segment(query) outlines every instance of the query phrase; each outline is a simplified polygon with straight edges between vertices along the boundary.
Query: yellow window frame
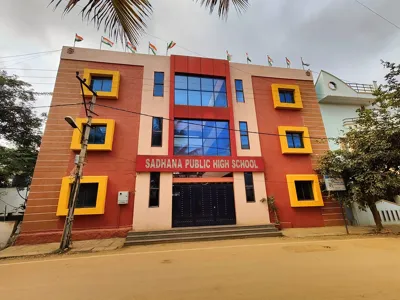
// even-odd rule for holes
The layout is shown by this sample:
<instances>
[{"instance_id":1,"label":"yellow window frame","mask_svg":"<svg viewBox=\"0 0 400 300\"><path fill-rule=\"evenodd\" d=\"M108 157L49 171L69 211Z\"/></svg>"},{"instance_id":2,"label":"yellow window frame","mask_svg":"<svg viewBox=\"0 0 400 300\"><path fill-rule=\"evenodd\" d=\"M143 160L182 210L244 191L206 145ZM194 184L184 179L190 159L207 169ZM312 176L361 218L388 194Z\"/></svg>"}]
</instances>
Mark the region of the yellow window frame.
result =
<instances>
[{"instance_id":1,"label":"yellow window frame","mask_svg":"<svg viewBox=\"0 0 400 300\"><path fill-rule=\"evenodd\" d=\"M302 100L299 86L298 85L276 84L271 84L274 107L276 109L288 109L299 110L303 108ZM294 103L281 103L280 101L279 90L292 90L294 95Z\"/></svg>"},{"instance_id":2,"label":"yellow window frame","mask_svg":"<svg viewBox=\"0 0 400 300\"><path fill-rule=\"evenodd\" d=\"M313 152L309 132L307 127L287 126L278 126L278 130L280 142L281 146L282 154L312 154ZM302 135L304 148L289 148L289 146L287 140L287 135L286 137L287 132L292 132L301 133Z\"/></svg>"},{"instance_id":3,"label":"yellow window frame","mask_svg":"<svg viewBox=\"0 0 400 300\"><path fill-rule=\"evenodd\" d=\"M117 99L118 99L120 82L120 72L118 71L104 70L93 69L89 69L85 68L84 71L84 77L86 80L86 84L90 86L91 82L91 78L94 76L111 77L112 79L112 87L110 92L108 92L100 91L96 92L98 98ZM92 92L87 88L83 85L84 95L87 96L92 96Z\"/></svg>"},{"instance_id":4,"label":"yellow window frame","mask_svg":"<svg viewBox=\"0 0 400 300\"><path fill-rule=\"evenodd\" d=\"M80 181L82 183L98 183L98 189L96 201L96 207L90 208L76 208L74 211L74 215L97 215L104 214L105 208L106 197L108 176L83 176ZM63 177L60 192L56 216L66 216L68 213L68 206L70 195L71 190L71 186L74 181L74 177Z\"/></svg>"},{"instance_id":5,"label":"yellow window frame","mask_svg":"<svg viewBox=\"0 0 400 300\"><path fill-rule=\"evenodd\" d=\"M291 174L286 176L291 207L319 207L324 206L322 195L319 183L318 176L314 174L299 174L295 175ZM297 194L296 192L295 181L312 181L312 185L314 200L298 200Z\"/></svg>"},{"instance_id":6,"label":"yellow window frame","mask_svg":"<svg viewBox=\"0 0 400 300\"><path fill-rule=\"evenodd\" d=\"M105 144L88 144L87 151L112 151L112 149L115 127L115 120L111 119L92 119L92 125L106 125L106 129ZM81 150L81 141L83 129L84 125L88 122L86 118L76 118L75 122L79 128L74 129L70 149L73 150Z\"/></svg>"}]
</instances>

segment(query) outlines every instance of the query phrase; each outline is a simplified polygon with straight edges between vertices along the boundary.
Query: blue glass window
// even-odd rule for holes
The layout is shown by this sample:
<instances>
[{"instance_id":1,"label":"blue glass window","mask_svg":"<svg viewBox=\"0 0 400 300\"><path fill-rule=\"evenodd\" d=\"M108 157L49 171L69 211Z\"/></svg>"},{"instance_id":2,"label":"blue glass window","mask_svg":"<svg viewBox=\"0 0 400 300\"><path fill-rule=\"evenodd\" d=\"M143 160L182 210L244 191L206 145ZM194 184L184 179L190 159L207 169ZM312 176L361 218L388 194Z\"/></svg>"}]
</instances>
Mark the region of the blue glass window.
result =
<instances>
[{"instance_id":1,"label":"blue glass window","mask_svg":"<svg viewBox=\"0 0 400 300\"><path fill-rule=\"evenodd\" d=\"M227 107L226 80L221 78L206 77L202 76L182 75L175 75L175 105L203 106L214 107Z\"/></svg>"},{"instance_id":2,"label":"blue glass window","mask_svg":"<svg viewBox=\"0 0 400 300\"><path fill-rule=\"evenodd\" d=\"M181 75L175 75L175 89L181 89L186 90L188 89L187 82L187 76Z\"/></svg>"},{"instance_id":3,"label":"blue glass window","mask_svg":"<svg viewBox=\"0 0 400 300\"><path fill-rule=\"evenodd\" d=\"M188 105L191 106L201 106L201 92L199 91L193 91L189 90L188 93Z\"/></svg>"},{"instance_id":4,"label":"blue glass window","mask_svg":"<svg viewBox=\"0 0 400 300\"><path fill-rule=\"evenodd\" d=\"M243 87L243 83L242 80L240 80L236 79L235 82L236 96L237 102L245 102L244 95Z\"/></svg>"},{"instance_id":5,"label":"blue glass window","mask_svg":"<svg viewBox=\"0 0 400 300\"><path fill-rule=\"evenodd\" d=\"M163 118L159 117L153 117L152 122L152 131L151 146L154 147L161 147L162 145L162 134L163 122Z\"/></svg>"},{"instance_id":6,"label":"blue glass window","mask_svg":"<svg viewBox=\"0 0 400 300\"><path fill-rule=\"evenodd\" d=\"M230 135L229 136L230 131L229 130L228 123L223 121L222 122L218 121L216 123L216 134L217 138L222 139L229 139Z\"/></svg>"},{"instance_id":7,"label":"blue glass window","mask_svg":"<svg viewBox=\"0 0 400 300\"><path fill-rule=\"evenodd\" d=\"M217 136L216 123L215 121L202 121L203 123L203 138L208 139L216 139Z\"/></svg>"},{"instance_id":8,"label":"blue glass window","mask_svg":"<svg viewBox=\"0 0 400 300\"><path fill-rule=\"evenodd\" d=\"M188 105L188 91L186 90L179 90L175 89L175 104L178 105Z\"/></svg>"},{"instance_id":9,"label":"blue glass window","mask_svg":"<svg viewBox=\"0 0 400 300\"><path fill-rule=\"evenodd\" d=\"M227 107L227 99L226 92L214 92L215 102L214 101L215 105L213 106L218 107Z\"/></svg>"},{"instance_id":10,"label":"blue glass window","mask_svg":"<svg viewBox=\"0 0 400 300\"><path fill-rule=\"evenodd\" d=\"M250 149L249 139L248 132L247 122L239 122L240 137L241 143L241 148L244 149Z\"/></svg>"},{"instance_id":11,"label":"blue glass window","mask_svg":"<svg viewBox=\"0 0 400 300\"><path fill-rule=\"evenodd\" d=\"M88 144L105 144L106 130L106 126L104 125L91 125L91 127L88 140ZM86 125L85 124L82 132L86 131L85 130ZM83 139L83 134L81 138L81 144Z\"/></svg>"},{"instance_id":12,"label":"blue glass window","mask_svg":"<svg viewBox=\"0 0 400 300\"><path fill-rule=\"evenodd\" d=\"M201 83L200 77L188 76L188 90L192 90L199 91L201 90L201 86L200 81Z\"/></svg>"},{"instance_id":13,"label":"blue glass window","mask_svg":"<svg viewBox=\"0 0 400 300\"><path fill-rule=\"evenodd\" d=\"M282 103L295 103L294 98L294 91L292 90L283 90L279 89L279 95L281 104Z\"/></svg>"},{"instance_id":14,"label":"blue glass window","mask_svg":"<svg viewBox=\"0 0 400 300\"><path fill-rule=\"evenodd\" d=\"M229 123L226 121L214 121L192 120L174 120L174 155L211 156L231 156L230 147Z\"/></svg>"},{"instance_id":15,"label":"blue glass window","mask_svg":"<svg viewBox=\"0 0 400 300\"><path fill-rule=\"evenodd\" d=\"M111 92L112 88L112 77L108 77L93 76L91 79L90 85L92 89L96 92L98 91L107 92Z\"/></svg>"},{"instance_id":16,"label":"blue glass window","mask_svg":"<svg viewBox=\"0 0 400 300\"><path fill-rule=\"evenodd\" d=\"M206 91L207 92L202 91L204 92L201 92L201 98L202 102L201 105L203 106L207 106L211 107L214 106L214 94L215 93Z\"/></svg>"},{"instance_id":17,"label":"blue glass window","mask_svg":"<svg viewBox=\"0 0 400 300\"><path fill-rule=\"evenodd\" d=\"M304 148L303 137L302 133L297 132L286 132L286 136L289 149L290 148Z\"/></svg>"},{"instance_id":18,"label":"blue glass window","mask_svg":"<svg viewBox=\"0 0 400 300\"><path fill-rule=\"evenodd\" d=\"M164 91L164 72L154 72L154 83L153 96L161 96L162 98Z\"/></svg>"},{"instance_id":19,"label":"blue glass window","mask_svg":"<svg viewBox=\"0 0 400 300\"><path fill-rule=\"evenodd\" d=\"M201 90L204 91L212 91L210 92L214 91L214 86L213 79L211 78L201 78Z\"/></svg>"},{"instance_id":20,"label":"blue glass window","mask_svg":"<svg viewBox=\"0 0 400 300\"><path fill-rule=\"evenodd\" d=\"M217 92L226 92L226 83L225 79L214 79L214 91Z\"/></svg>"}]
</instances>

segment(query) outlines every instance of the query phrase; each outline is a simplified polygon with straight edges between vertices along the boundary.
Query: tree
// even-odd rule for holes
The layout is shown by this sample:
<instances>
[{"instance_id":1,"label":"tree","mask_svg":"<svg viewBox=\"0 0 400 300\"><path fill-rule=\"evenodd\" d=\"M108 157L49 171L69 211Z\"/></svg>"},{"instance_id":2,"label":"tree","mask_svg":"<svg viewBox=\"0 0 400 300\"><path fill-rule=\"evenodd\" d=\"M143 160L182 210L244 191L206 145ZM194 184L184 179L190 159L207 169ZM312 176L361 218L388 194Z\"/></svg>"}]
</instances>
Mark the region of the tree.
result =
<instances>
[{"instance_id":1,"label":"tree","mask_svg":"<svg viewBox=\"0 0 400 300\"><path fill-rule=\"evenodd\" d=\"M383 199L391 200L400 193L400 85L397 79L400 73L400 66L387 62L382 62L385 68L389 69L389 73L385 77L386 84L379 87L373 94L377 97L369 108L361 107L358 111L358 116L353 127L344 133L344 137L336 139L336 143L343 143L346 147L342 150L329 151L320 159L318 170L320 174L340 177L344 179L347 191L339 194L340 199L348 203L357 203L360 208L370 207L375 221L377 230L381 231L383 227L379 213L376 207L376 202Z\"/></svg>"},{"instance_id":2,"label":"tree","mask_svg":"<svg viewBox=\"0 0 400 300\"><path fill-rule=\"evenodd\" d=\"M83 19L94 23L98 29L104 24L104 31L116 39L120 38L123 43L129 40L132 44L137 45L140 34L145 31L146 23L146 18L150 17L152 11L151 0L88 0L87 4L82 8L81 12ZM208 8L211 14L217 7L219 17L226 18L231 5L235 6L236 11L241 12L245 10L249 4L248 0L195 0ZM69 0L64 10L64 14L68 14L81 0ZM50 4L56 2L55 7L56 9L64 0L51 0Z\"/></svg>"},{"instance_id":3,"label":"tree","mask_svg":"<svg viewBox=\"0 0 400 300\"><path fill-rule=\"evenodd\" d=\"M0 71L0 142L0 187L17 186L27 186L30 182L33 172L41 139L41 129L43 122L43 118L36 115L32 108L33 104L36 100L30 85L27 83L18 79L16 75L10 76L4 71Z\"/></svg>"}]
</instances>

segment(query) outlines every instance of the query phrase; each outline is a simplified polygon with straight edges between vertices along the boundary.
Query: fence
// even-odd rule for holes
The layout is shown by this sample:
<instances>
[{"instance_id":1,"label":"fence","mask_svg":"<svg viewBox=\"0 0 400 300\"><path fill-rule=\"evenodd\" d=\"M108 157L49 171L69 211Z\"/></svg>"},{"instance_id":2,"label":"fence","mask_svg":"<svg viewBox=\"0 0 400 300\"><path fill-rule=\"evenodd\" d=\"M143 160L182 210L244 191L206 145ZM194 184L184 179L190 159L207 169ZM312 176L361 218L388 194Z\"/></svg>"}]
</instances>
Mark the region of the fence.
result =
<instances>
[{"instance_id":1,"label":"fence","mask_svg":"<svg viewBox=\"0 0 400 300\"><path fill-rule=\"evenodd\" d=\"M379 213L381 217L382 223L384 225L400 225L400 205L385 200L381 200L376 203L377 208ZM360 210L358 207L355 207L353 211L354 211L354 215L359 225L366 226L372 225L376 225L375 224L370 208L365 211Z\"/></svg>"},{"instance_id":2,"label":"fence","mask_svg":"<svg viewBox=\"0 0 400 300\"><path fill-rule=\"evenodd\" d=\"M357 92L360 93L367 93L372 94L375 89L373 85L369 84L350 83L347 83L347 85Z\"/></svg>"}]
</instances>

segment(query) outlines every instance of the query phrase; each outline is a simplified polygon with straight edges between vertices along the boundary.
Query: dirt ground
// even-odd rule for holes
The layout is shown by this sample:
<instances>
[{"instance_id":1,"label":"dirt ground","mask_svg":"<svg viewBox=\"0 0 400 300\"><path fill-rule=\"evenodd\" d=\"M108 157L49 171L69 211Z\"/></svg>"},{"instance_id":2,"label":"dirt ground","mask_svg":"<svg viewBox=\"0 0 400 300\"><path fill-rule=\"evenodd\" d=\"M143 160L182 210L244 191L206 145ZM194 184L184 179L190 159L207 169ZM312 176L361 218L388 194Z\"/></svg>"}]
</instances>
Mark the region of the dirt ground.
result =
<instances>
[{"instance_id":1,"label":"dirt ground","mask_svg":"<svg viewBox=\"0 0 400 300\"><path fill-rule=\"evenodd\" d=\"M400 291L399 279L400 261L399 257L400 237L359 237L353 238L331 237L321 239L311 238L301 239L271 238L246 240L162 245L125 248L120 250L95 254L82 254L46 257L47 258L4 260L0 260L0 294L5 295L7 299L97 299L124 299L135 300L160 299L164 300L189 299L271 299L275 300L282 299L357 299L392 300L399 299Z\"/></svg>"}]
</instances>

